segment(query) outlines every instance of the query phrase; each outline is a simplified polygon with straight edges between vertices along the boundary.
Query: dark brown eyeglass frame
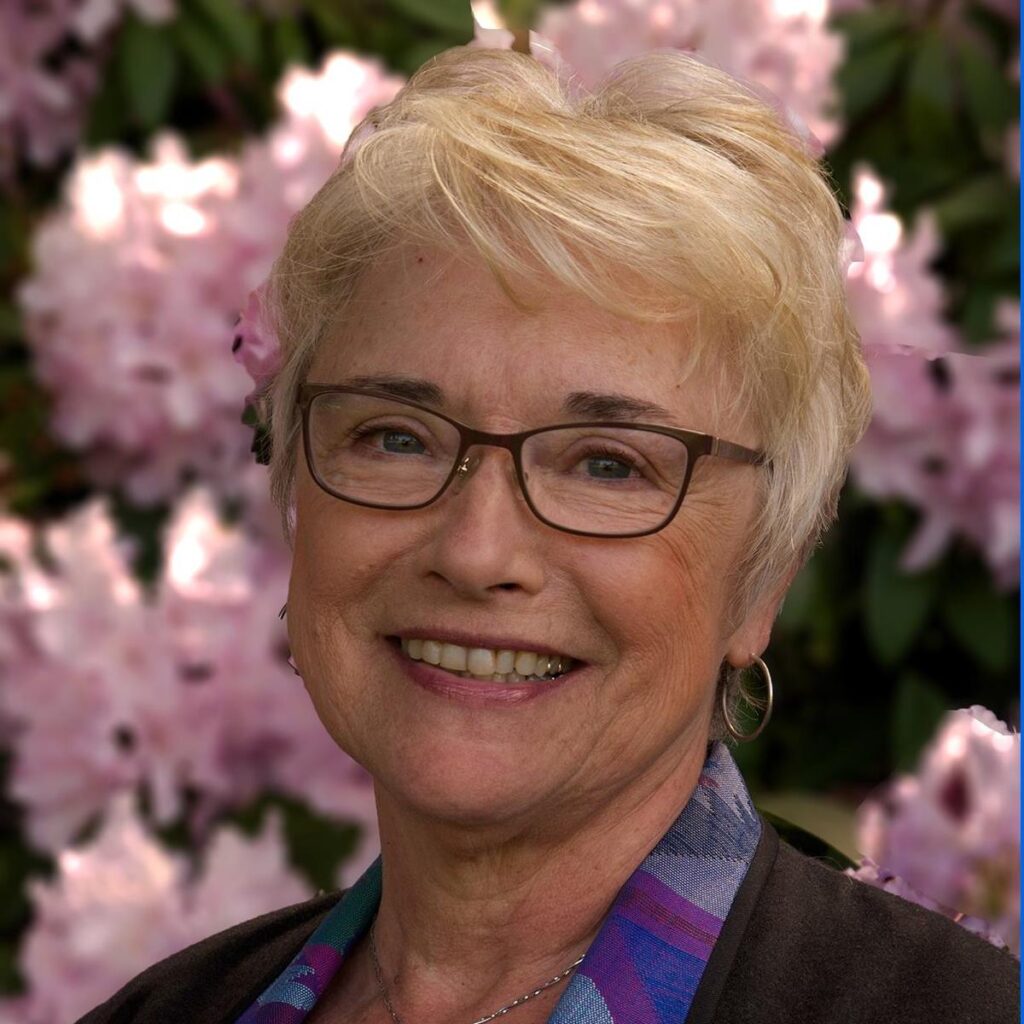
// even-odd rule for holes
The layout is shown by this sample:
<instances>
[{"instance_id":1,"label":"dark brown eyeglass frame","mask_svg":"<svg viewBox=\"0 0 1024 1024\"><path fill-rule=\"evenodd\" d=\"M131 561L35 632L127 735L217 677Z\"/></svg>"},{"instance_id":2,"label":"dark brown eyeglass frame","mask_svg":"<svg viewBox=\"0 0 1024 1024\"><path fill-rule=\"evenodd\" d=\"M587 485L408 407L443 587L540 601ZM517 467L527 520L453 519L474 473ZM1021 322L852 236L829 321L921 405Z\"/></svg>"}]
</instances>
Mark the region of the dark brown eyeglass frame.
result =
<instances>
[{"instance_id":1,"label":"dark brown eyeglass frame","mask_svg":"<svg viewBox=\"0 0 1024 1024\"><path fill-rule=\"evenodd\" d=\"M699 458L710 455L754 465L770 465L765 453L701 432L659 425L617 421L574 421L550 425L512 434L496 434L471 428L431 407L404 399L382 390L313 383L305 383L298 388L297 404L301 410L303 445L308 469L315 482L329 495L352 504L389 511L410 511L430 506L442 496L456 477L468 471L467 453L475 446L504 448L511 453L520 490L528 506L537 519L549 527L578 536L622 539L646 536L660 531L675 517L685 497L694 468ZM578 427L642 430L674 438L684 444L688 452L686 471L674 504L666 516L658 525L645 530L618 534L600 533L574 529L552 522L539 511L530 497L522 461L522 447L529 438L547 432ZM429 500L409 505L385 505L353 498L337 493L317 474L310 446L309 414L315 397L328 393L353 394L379 398L430 414L450 424L459 432L460 442L451 471L437 492Z\"/></svg>"}]
</instances>

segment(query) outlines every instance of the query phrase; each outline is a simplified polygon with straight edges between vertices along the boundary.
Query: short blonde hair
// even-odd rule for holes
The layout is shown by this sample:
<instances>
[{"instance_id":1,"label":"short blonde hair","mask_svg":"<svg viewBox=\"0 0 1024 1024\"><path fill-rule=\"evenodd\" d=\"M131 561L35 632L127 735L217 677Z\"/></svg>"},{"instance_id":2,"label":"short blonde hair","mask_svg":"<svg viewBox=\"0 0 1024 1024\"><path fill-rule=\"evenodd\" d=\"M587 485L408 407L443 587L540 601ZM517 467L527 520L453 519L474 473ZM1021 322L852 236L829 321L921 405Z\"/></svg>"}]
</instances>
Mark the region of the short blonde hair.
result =
<instances>
[{"instance_id":1,"label":"short blonde hair","mask_svg":"<svg viewBox=\"0 0 1024 1024\"><path fill-rule=\"evenodd\" d=\"M826 173L774 108L732 77L684 53L656 52L621 63L593 93L573 91L533 58L519 52L459 47L428 61L390 103L371 112L336 172L292 223L285 247L274 265L269 286L269 315L283 347L283 366L263 401L271 432L271 488L290 541L295 464L300 424L294 398L319 345L343 316L362 272L389 250L412 241L470 253L484 260L513 299L515 281L553 279L620 315L648 322L697 321L700 330L686 336L696 359L711 355L735 380L734 400L755 426L772 465L739 583L748 597L780 582L806 558L833 516L851 449L867 425L870 402L869 380L847 303L840 257L844 220Z\"/></svg>"}]
</instances>

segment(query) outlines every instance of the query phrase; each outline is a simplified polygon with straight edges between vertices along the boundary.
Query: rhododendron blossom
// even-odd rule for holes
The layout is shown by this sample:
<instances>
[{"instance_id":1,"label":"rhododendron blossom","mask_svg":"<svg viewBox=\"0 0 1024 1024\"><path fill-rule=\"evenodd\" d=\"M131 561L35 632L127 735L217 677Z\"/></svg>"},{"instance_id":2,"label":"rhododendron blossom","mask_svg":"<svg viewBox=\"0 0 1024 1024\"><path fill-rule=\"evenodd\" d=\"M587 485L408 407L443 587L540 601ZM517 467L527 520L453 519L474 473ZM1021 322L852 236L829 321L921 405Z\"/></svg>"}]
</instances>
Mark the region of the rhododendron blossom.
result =
<instances>
[{"instance_id":1,"label":"rhododendron blossom","mask_svg":"<svg viewBox=\"0 0 1024 1024\"><path fill-rule=\"evenodd\" d=\"M0 178L10 177L21 156L36 165L50 166L77 142L85 120L86 106L97 86L98 75L92 61L80 54L60 52L71 30L76 8L76 0L50 0L45 4L32 0L6 0L0 6Z\"/></svg>"},{"instance_id":2,"label":"rhododendron blossom","mask_svg":"<svg viewBox=\"0 0 1024 1024\"><path fill-rule=\"evenodd\" d=\"M11 176L21 158L39 166L50 166L76 145L84 127L88 105L96 91L100 77L97 65L103 54L102 44L129 9L146 22L165 22L176 13L173 0L6 0L0 4L0 178Z\"/></svg>"},{"instance_id":3,"label":"rhododendron blossom","mask_svg":"<svg viewBox=\"0 0 1024 1024\"><path fill-rule=\"evenodd\" d=\"M949 713L924 753L916 774L898 777L876 797L866 801L859 811L858 846L866 858L852 875L945 914L997 944L1019 953L1019 921L1020 877L1019 854L1020 733L1013 733L986 708L974 707Z\"/></svg>"},{"instance_id":4,"label":"rhododendron blossom","mask_svg":"<svg viewBox=\"0 0 1024 1024\"><path fill-rule=\"evenodd\" d=\"M972 354L964 353L961 338L943 318L943 291L930 266L941 245L932 219L923 216L909 235L897 217L885 209L883 184L866 168L859 168L855 174L853 220L865 248L865 262L852 267L848 275L848 295L872 379L874 407L872 423L853 455L852 472L859 487L872 496L901 498L921 511L921 522L904 555L904 567L915 571L937 558L955 536L963 537L981 550L999 584L1011 587L1019 578L1019 485L1017 474L1019 455L1019 306L1006 302L997 317L1002 339Z\"/></svg>"},{"instance_id":5,"label":"rhododendron blossom","mask_svg":"<svg viewBox=\"0 0 1024 1024\"><path fill-rule=\"evenodd\" d=\"M800 0L784 3L773 0L578 0L568 5L547 5L537 19L537 35L550 41L586 87L592 87L619 61L653 50L667 48L693 52L735 76L765 88L809 127L814 136L827 145L837 136L838 127L833 110L833 76L844 52L841 38L825 26L826 4Z\"/></svg>"},{"instance_id":6,"label":"rhododendron blossom","mask_svg":"<svg viewBox=\"0 0 1024 1024\"><path fill-rule=\"evenodd\" d=\"M190 475L215 484L225 493L232 493L250 448L250 431L240 423L249 379L231 357L232 329L248 295L265 277L284 240L288 222L333 171L348 133L372 106L391 98L402 83L375 62L340 53L329 56L318 74L293 69L277 89L284 115L265 137L250 142L239 158L192 161L178 138L167 133L156 140L149 162L109 149L79 160L67 183L64 205L43 222L34 240L35 271L19 292L38 377L54 398L54 432L69 447L82 451L93 480L103 488L122 486L136 503L150 503L172 497Z\"/></svg>"},{"instance_id":7,"label":"rhododendron blossom","mask_svg":"<svg viewBox=\"0 0 1024 1024\"><path fill-rule=\"evenodd\" d=\"M289 867L279 813L271 812L257 837L248 840L232 828L221 828L211 835L201 856L200 870L193 874L185 855L168 851L147 831L127 793L112 800L103 827L91 843L59 852L55 878L28 882L34 917L19 953L19 967L29 985L29 994L7 1007L12 1019L29 1024L67 1024L101 1003L147 967L212 934L275 909L309 899L311 887Z\"/></svg>"},{"instance_id":8,"label":"rhododendron blossom","mask_svg":"<svg viewBox=\"0 0 1024 1024\"><path fill-rule=\"evenodd\" d=\"M13 754L10 795L25 806L28 835L38 848L55 852L69 842L121 792L145 790L159 825L185 818L191 834L200 841L219 813L275 789L304 801L321 813L373 829L375 813L370 777L338 748L321 724L306 693L286 663L287 637L277 614L286 596L288 564L236 528L222 526L209 492L194 491L183 500L165 537L166 569L151 593L145 593L132 577L125 553L119 549L103 502L97 499L42 533L49 563L42 567L29 555L26 534L8 527L0 536L13 571L5 576L0 607L0 659L5 680L0 702Z\"/></svg>"},{"instance_id":9,"label":"rhododendron blossom","mask_svg":"<svg viewBox=\"0 0 1024 1024\"><path fill-rule=\"evenodd\" d=\"M79 161L67 183L65 206L50 216L38 230L34 244L36 270L19 291L37 376L54 397L53 430L67 446L82 450L96 482L105 487L123 485L134 500L145 504L174 494L186 469L209 478L230 478L248 450L248 432L239 420L247 378L223 353L243 286L238 277L234 244L219 228L224 209L238 191L238 171L229 160L212 159L192 164L178 139L166 134L155 141L152 161L142 163L112 149Z\"/></svg>"}]
</instances>

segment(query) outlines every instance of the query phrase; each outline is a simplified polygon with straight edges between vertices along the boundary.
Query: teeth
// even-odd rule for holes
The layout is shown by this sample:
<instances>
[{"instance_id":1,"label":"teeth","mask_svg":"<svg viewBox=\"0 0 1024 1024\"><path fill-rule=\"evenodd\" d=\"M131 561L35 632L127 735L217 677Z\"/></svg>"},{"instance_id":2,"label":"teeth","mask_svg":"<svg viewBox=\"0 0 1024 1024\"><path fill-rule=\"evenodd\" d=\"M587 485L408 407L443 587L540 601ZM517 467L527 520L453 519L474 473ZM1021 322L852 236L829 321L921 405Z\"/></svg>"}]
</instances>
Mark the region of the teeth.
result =
<instances>
[{"instance_id":1,"label":"teeth","mask_svg":"<svg viewBox=\"0 0 1024 1024\"><path fill-rule=\"evenodd\" d=\"M518 674L524 676L528 676L534 673L537 665L538 657L534 652L529 652L521 651L516 654L514 662L514 671Z\"/></svg>"},{"instance_id":2,"label":"teeth","mask_svg":"<svg viewBox=\"0 0 1024 1024\"><path fill-rule=\"evenodd\" d=\"M500 650L496 654L494 672L502 674L506 674L514 671L515 652L511 650Z\"/></svg>"},{"instance_id":3,"label":"teeth","mask_svg":"<svg viewBox=\"0 0 1024 1024\"><path fill-rule=\"evenodd\" d=\"M471 674L486 677L493 675L496 671L495 664L496 660L494 652L488 649L478 649L470 649L466 660L466 667Z\"/></svg>"},{"instance_id":4,"label":"teeth","mask_svg":"<svg viewBox=\"0 0 1024 1024\"><path fill-rule=\"evenodd\" d=\"M466 648L459 645L416 638L401 641L402 650L412 659L439 666L462 677L498 682L515 683L552 677L568 671L573 665L571 657L542 655L532 651L495 650L483 648Z\"/></svg>"},{"instance_id":5,"label":"teeth","mask_svg":"<svg viewBox=\"0 0 1024 1024\"><path fill-rule=\"evenodd\" d=\"M441 647L440 667L457 672L466 671L467 667L467 649L457 645L445 643Z\"/></svg>"}]
</instances>

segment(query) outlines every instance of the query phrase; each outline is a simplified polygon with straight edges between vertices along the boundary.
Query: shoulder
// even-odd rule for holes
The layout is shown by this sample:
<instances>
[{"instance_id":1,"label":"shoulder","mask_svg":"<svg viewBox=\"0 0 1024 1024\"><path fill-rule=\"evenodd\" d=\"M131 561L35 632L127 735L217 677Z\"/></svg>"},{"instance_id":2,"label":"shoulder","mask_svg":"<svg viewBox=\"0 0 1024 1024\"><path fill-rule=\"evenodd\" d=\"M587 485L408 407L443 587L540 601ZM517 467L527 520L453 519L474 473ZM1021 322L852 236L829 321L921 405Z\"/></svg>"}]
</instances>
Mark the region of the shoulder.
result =
<instances>
[{"instance_id":1,"label":"shoulder","mask_svg":"<svg viewBox=\"0 0 1024 1024\"><path fill-rule=\"evenodd\" d=\"M723 1020L813 1020L826 1024L852 1024L896 1020L904 1024L983 1024L1015 1024L1019 1019L1019 964L1014 958L938 914L863 883L778 841L775 856L751 911L721 998L732 1010Z\"/></svg>"},{"instance_id":2,"label":"shoulder","mask_svg":"<svg viewBox=\"0 0 1024 1024\"><path fill-rule=\"evenodd\" d=\"M343 894L336 891L256 917L210 936L147 968L104 1003L81 1018L78 1024L146 1024L181 1020L195 1024L232 1022L284 968Z\"/></svg>"}]
</instances>

